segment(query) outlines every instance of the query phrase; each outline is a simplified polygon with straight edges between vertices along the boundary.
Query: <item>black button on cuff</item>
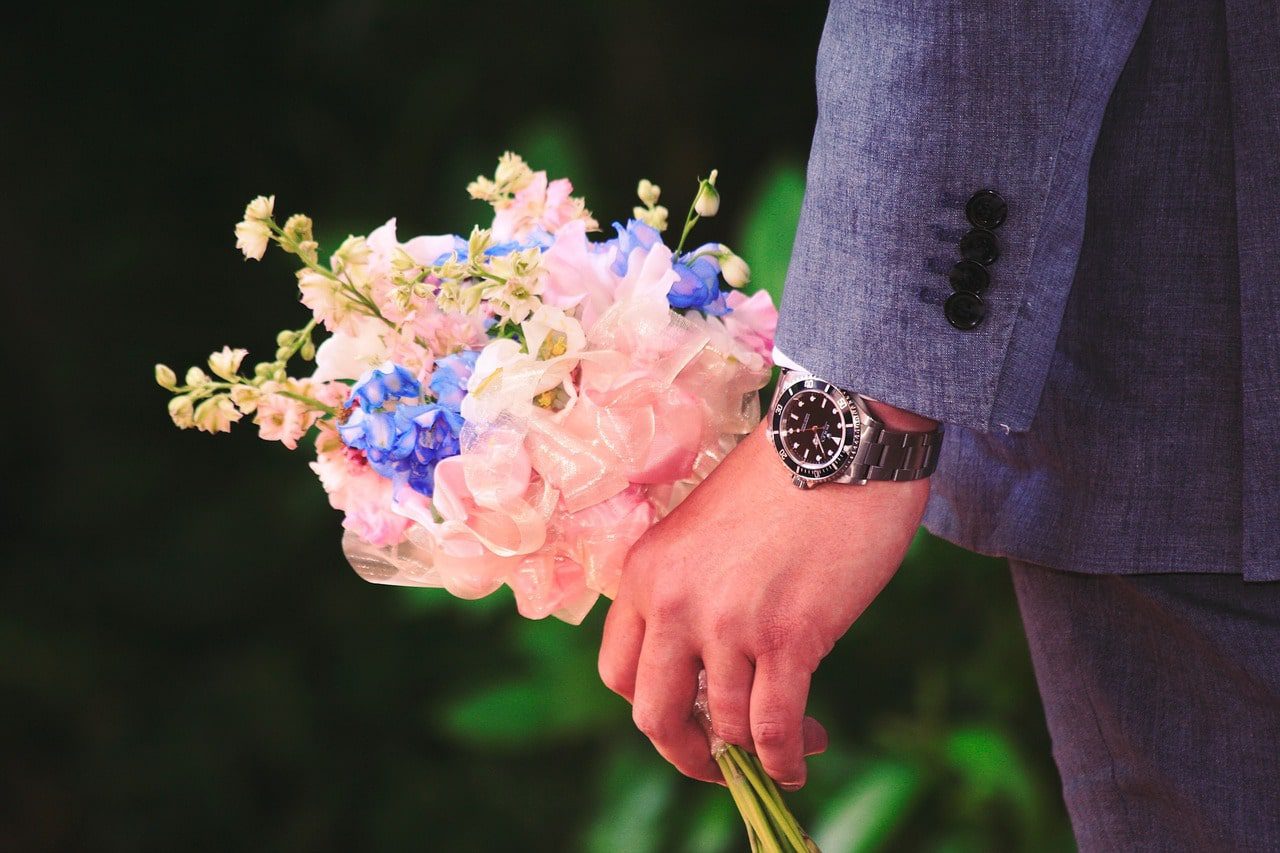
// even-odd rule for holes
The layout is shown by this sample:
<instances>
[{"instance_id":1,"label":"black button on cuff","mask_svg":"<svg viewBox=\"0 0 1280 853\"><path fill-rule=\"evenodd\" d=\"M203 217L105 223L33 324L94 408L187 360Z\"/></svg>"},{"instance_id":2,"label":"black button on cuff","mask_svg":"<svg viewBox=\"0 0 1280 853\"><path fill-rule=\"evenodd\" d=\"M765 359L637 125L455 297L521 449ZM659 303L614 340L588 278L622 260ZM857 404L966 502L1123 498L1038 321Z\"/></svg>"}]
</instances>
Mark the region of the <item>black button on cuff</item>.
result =
<instances>
[{"instance_id":1,"label":"black button on cuff","mask_svg":"<svg viewBox=\"0 0 1280 853\"><path fill-rule=\"evenodd\" d=\"M998 239L992 231L984 228L975 228L967 233L959 242L960 254L964 259L985 265L993 263L1000 257L1000 248Z\"/></svg>"},{"instance_id":2,"label":"black button on cuff","mask_svg":"<svg viewBox=\"0 0 1280 853\"><path fill-rule=\"evenodd\" d=\"M962 260L954 265L948 276L952 289L958 292L980 293L986 289L990 282L990 274L984 266L972 260Z\"/></svg>"},{"instance_id":3,"label":"black button on cuff","mask_svg":"<svg viewBox=\"0 0 1280 853\"><path fill-rule=\"evenodd\" d=\"M1006 219L1008 210L1005 200L997 193L991 190L981 190L973 195L966 205L966 216L971 224L978 228L993 229L998 228Z\"/></svg>"},{"instance_id":4,"label":"black button on cuff","mask_svg":"<svg viewBox=\"0 0 1280 853\"><path fill-rule=\"evenodd\" d=\"M987 303L976 293L965 291L958 291L949 297L944 306L944 312L950 324L958 330L972 330L982 322L987 312Z\"/></svg>"}]
</instances>

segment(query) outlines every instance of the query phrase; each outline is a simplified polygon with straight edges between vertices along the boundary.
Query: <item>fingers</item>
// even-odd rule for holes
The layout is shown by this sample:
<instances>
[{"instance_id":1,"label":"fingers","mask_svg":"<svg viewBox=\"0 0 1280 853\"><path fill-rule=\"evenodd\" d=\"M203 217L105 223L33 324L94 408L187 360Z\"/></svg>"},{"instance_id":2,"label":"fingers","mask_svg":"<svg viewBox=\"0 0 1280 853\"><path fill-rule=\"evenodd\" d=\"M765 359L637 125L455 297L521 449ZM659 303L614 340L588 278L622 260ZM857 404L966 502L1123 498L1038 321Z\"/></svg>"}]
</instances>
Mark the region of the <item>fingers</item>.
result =
<instances>
[{"instance_id":1,"label":"fingers","mask_svg":"<svg viewBox=\"0 0 1280 853\"><path fill-rule=\"evenodd\" d=\"M766 772L783 787L793 790L802 786L807 778L804 758L803 717L809 689L810 675L808 671L778 656L767 656L757 660L750 705L751 732L757 755Z\"/></svg>"},{"instance_id":2,"label":"fingers","mask_svg":"<svg viewBox=\"0 0 1280 853\"><path fill-rule=\"evenodd\" d=\"M644 640L636 676L633 706L633 718L637 726L652 742L660 754L685 775L704 781L715 782L722 778L711 756L706 735L694 717L698 670L702 668L701 660L687 647L650 632Z\"/></svg>"},{"instance_id":3,"label":"fingers","mask_svg":"<svg viewBox=\"0 0 1280 853\"><path fill-rule=\"evenodd\" d=\"M616 601L611 605L606 618L598 661L599 674L605 686L629 701L633 699L635 689L636 673L645 631L644 620L624 601Z\"/></svg>"},{"instance_id":4,"label":"fingers","mask_svg":"<svg viewBox=\"0 0 1280 853\"><path fill-rule=\"evenodd\" d=\"M755 667L745 654L724 646L714 646L705 649L702 656L707 675L708 708L714 732L724 741L750 750L754 750L750 727L750 699Z\"/></svg>"},{"instance_id":5,"label":"fingers","mask_svg":"<svg viewBox=\"0 0 1280 853\"><path fill-rule=\"evenodd\" d=\"M826 751L829 743L828 734L822 724L812 717L805 717L802 724L803 748L805 756L817 755Z\"/></svg>"}]
</instances>

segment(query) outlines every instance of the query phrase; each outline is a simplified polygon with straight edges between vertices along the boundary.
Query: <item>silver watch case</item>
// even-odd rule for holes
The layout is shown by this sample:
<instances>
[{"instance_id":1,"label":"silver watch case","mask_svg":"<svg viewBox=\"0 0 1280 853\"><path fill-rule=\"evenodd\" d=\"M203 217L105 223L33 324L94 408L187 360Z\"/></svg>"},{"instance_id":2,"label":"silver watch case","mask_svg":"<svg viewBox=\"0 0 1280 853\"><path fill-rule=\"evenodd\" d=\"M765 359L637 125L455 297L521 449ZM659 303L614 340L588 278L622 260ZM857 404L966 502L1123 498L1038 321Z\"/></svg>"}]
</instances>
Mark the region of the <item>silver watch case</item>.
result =
<instances>
[{"instance_id":1,"label":"silver watch case","mask_svg":"<svg viewBox=\"0 0 1280 853\"><path fill-rule=\"evenodd\" d=\"M929 476L935 468L942 437L941 426L930 432L913 433L890 431L870 413L865 397L847 392L830 382L814 376L794 371L784 371L779 380L769 412L767 434L775 451L790 472L795 486L807 489L826 483L865 484L873 480L909 481ZM800 463L789 454L784 446L782 418L787 403L794 395L803 390L819 391L834 400L844 429L842 447L828 463L820 466Z\"/></svg>"},{"instance_id":2,"label":"silver watch case","mask_svg":"<svg viewBox=\"0 0 1280 853\"><path fill-rule=\"evenodd\" d=\"M787 371L781 375L771 404L767 434L781 461L792 474L793 482L797 487L810 488L823 483L840 481L840 477L850 472L865 430L865 425L874 419L856 395L850 395L832 383L811 375ZM834 401L844 429L841 450L827 464L810 466L798 461L785 449L782 419L788 402L800 391L818 391Z\"/></svg>"}]
</instances>

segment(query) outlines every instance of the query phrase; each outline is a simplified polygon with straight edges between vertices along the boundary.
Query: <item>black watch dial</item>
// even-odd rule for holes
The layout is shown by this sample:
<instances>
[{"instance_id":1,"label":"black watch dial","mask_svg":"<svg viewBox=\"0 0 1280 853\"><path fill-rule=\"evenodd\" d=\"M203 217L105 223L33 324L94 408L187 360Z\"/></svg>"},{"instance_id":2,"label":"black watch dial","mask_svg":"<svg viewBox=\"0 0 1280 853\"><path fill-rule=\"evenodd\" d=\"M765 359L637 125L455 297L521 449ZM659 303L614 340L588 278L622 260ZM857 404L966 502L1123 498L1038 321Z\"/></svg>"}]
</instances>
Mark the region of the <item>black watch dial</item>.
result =
<instances>
[{"instance_id":1,"label":"black watch dial","mask_svg":"<svg viewBox=\"0 0 1280 853\"><path fill-rule=\"evenodd\" d=\"M807 480L819 481L832 478L848 466L856 452L860 433L859 413L849 397L832 384L816 378L806 378L786 387L776 400L771 416L770 436L781 459L795 475Z\"/></svg>"}]
</instances>

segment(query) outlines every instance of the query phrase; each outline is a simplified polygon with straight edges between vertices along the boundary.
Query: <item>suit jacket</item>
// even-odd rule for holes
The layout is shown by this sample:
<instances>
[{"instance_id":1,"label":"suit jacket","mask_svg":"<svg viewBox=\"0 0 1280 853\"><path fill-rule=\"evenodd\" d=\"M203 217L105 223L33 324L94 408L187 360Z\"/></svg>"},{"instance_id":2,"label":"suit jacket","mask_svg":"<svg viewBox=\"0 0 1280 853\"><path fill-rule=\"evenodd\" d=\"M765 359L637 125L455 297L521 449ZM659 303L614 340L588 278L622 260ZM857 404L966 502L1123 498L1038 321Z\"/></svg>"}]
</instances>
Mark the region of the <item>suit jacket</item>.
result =
<instances>
[{"instance_id":1,"label":"suit jacket","mask_svg":"<svg viewBox=\"0 0 1280 853\"><path fill-rule=\"evenodd\" d=\"M806 195L782 303L777 346L794 361L842 386L948 424L925 522L932 531L969 548L1076 572L1236 572L1251 580L1280 580L1280 45L1280 2L1255 0L834 0L824 31L817 70L818 118L808 170Z\"/></svg>"}]
</instances>

